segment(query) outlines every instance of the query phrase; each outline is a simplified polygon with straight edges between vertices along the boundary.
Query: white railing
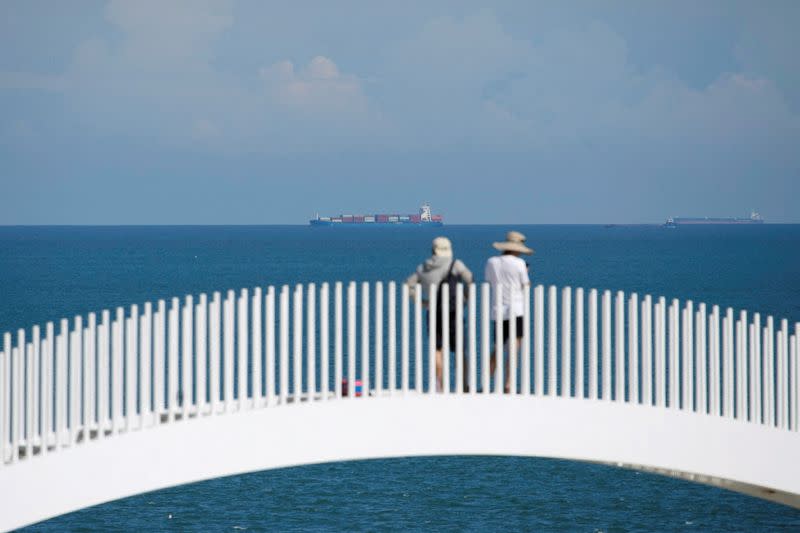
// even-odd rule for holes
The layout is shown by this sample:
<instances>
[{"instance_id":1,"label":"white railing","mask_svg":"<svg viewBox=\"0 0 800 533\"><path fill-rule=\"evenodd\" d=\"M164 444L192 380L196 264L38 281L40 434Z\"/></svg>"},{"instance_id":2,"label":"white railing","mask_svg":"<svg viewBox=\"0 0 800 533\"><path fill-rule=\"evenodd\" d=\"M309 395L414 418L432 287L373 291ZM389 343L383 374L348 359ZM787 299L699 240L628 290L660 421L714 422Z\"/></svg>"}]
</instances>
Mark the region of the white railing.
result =
<instances>
[{"instance_id":1,"label":"white railing","mask_svg":"<svg viewBox=\"0 0 800 533\"><path fill-rule=\"evenodd\" d=\"M353 397L358 399L409 394L503 394L505 366L498 363L494 380L489 376L492 334L501 335L501 321L492 322L490 286L459 286L456 296L456 345L451 356L445 320L441 392L437 390L433 319L438 306L450 306L446 286L441 303L436 301L436 288L431 286L429 312L425 317L419 285L413 293L391 282L336 284L329 284L260 289L204 295L131 307L126 317L123 308L75 318L71 327L66 319L27 331L4 335L0 363L0 464L5 465L118 434L194 418L252 409ZM685 302L617 292L563 288L559 299L557 287L525 288L523 332L515 332L515 321L510 321L510 338L522 335L522 344L509 343L509 394L555 396L585 400L636 403L718 417L790 431L798 430L798 353L800 349L800 323L791 333L786 319L780 321L741 311L736 319L733 310ZM502 360L503 346L495 346L495 356Z\"/></svg>"}]
</instances>

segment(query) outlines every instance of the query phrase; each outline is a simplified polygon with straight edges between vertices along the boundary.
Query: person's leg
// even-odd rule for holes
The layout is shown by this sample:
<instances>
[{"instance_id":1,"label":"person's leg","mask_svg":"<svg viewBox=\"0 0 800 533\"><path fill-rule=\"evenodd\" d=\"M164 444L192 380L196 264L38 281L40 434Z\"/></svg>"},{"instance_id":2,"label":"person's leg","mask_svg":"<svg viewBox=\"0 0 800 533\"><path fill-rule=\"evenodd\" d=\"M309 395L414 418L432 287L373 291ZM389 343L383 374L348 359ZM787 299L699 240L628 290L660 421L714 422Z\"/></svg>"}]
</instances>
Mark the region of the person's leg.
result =
<instances>
[{"instance_id":1,"label":"person's leg","mask_svg":"<svg viewBox=\"0 0 800 533\"><path fill-rule=\"evenodd\" d=\"M435 353L436 379L437 392L441 392L443 389L443 374L442 376L443 369L443 353L441 348L438 348Z\"/></svg>"},{"instance_id":2,"label":"person's leg","mask_svg":"<svg viewBox=\"0 0 800 533\"><path fill-rule=\"evenodd\" d=\"M463 392L470 392L469 385L469 359L465 351L463 355Z\"/></svg>"},{"instance_id":3,"label":"person's leg","mask_svg":"<svg viewBox=\"0 0 800 533\"><path fill-rule=\"evenodd\" d=\"M505 371L505 381L504 390L506 393L510 392L511 380L510 367L510 363L511 355L509 349L509 354L508 358L506 358L504 367ZM516 368L520 369L520 364L522 341L523 341L522 337L517 337L516 343L517 343L516 357L517 363Z\"/></svg>"}]
</instances>

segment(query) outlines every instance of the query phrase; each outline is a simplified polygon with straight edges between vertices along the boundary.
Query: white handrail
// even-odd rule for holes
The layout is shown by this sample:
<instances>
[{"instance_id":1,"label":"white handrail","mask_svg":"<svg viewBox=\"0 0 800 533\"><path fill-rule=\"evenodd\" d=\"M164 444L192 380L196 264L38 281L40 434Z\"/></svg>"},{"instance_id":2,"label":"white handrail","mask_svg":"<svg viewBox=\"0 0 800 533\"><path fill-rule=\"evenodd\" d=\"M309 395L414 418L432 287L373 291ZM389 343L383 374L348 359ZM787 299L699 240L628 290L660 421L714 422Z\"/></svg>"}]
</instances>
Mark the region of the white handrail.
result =
<instances>
[{"instance_id":1,"label":"white handrail","mask_svg":"<svg viewBox=\"0 0 800 533\"><path fill-rule=\"evenodd\" d=\"M159 302L108 311L61 321L58 333L53 323L3 335L0 356L0 466L115 435L212 414L341 398L367 398L422 393L437 395L436 326L437 309L454 314L453 333L447 320L442 324L441 394L502 393L507 381L513 394L649 405L789 431L799 430L800 325L768 316L763 326L761 315L716 306L672 299L604 291L536 286L524 288L523 329L509 321L509 339L521 338L521 344L493 342L502 335L503 294L493 294L489 284L457 286L453 310L446 285L437 302L437 286L428 287L427 316L423 312L422 287L401 286L398 299L396 282L348 283L345 296L342 283L336 281L331 292L329 283L301 285L274 287L218 293ZM496 358L495 376L489 372L491 358Z\"/></svg>"}]
</instances>

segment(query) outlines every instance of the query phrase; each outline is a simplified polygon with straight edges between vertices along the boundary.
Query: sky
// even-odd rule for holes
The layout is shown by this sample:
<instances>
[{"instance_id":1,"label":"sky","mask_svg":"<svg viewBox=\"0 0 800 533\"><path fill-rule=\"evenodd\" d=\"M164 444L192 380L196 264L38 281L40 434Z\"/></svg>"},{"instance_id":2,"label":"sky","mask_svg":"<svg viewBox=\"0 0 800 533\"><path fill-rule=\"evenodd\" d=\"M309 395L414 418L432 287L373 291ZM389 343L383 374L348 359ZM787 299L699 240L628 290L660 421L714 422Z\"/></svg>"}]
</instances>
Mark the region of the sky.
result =
<instances>
[{"instance_id":1,"label":"sky","mask_svg":"<svg viewBox=\"0 0 800 533\"><path fill-rule=\"evenodd\" d=\"M755 208L768 222L800 223L800 1L601 1L386 1L138 0L0 1L0 224L303 224L316 213L413 212L425 200L450 223L661 223L669 216L746 216Z\"/></svg>"}]
</instances>

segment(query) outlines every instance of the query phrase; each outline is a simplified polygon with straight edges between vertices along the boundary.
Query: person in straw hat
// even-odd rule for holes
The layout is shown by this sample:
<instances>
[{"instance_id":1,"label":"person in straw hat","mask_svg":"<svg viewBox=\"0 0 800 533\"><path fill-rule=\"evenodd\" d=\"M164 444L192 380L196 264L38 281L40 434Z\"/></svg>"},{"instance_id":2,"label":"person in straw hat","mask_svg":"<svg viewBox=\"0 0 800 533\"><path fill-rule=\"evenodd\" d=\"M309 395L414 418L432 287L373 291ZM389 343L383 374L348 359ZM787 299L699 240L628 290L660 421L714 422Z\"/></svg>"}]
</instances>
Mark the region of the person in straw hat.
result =
<instances>
[{"instance_id":1,"label":"person in straw hat","mask_svg":"<svg viewBox=\"0 0 800 533\"><path fill-rule=\"evenodd\" d=\"M531 255L534 251L525 244L526 236L516 231L508 231L505 241L493 243L493 247L500 251L501 255L492 257L487 261L484 279L491 284L494 304L491 318L496 322L497 317L502 317L502 342L503 346L508 341L510 333L510 320L515 320L516 338L518 345L517 354L519 354L522 340L524 304L523 288L530 283L527 262L520 257L522 254ZM496 358L498 338L495 338L495 347L491 350L490 372L493 377L497 364ZM509 359L505 359L504 368L505 381L503 390L508 393L510 389ZM496 323L491 330L497 332Z\"/></svg>"},{"instance_id":2,"label":"person in straw hat","mask_svg":"<svg viewBox=\"0 0 800 533\"><path fill-rule=\"evenodd\" d=\"M463 283L465 288L473 281L473 274L462 261L453 257L453 251L451 241L446 237L440 236L432 240L432 256L419 265L414 273L406 279L406 283L409 287L410 297L414 298L418 284L421 285L423 306L427 308L431 297L430 292L431 284L437 287L449 277ZM456 328L455 291L451 291L449 305L449 317L443 317L443 307L441 302L437 301L438 310L436 319L435 344L436 351L435 355L437 391L442 391L443 348L444 344L443 333L443 320L447 318L449 325L449 351L456 351ZM464 370L465 376L467 371L465 364Z\"/></svg>"}]
</instances>

